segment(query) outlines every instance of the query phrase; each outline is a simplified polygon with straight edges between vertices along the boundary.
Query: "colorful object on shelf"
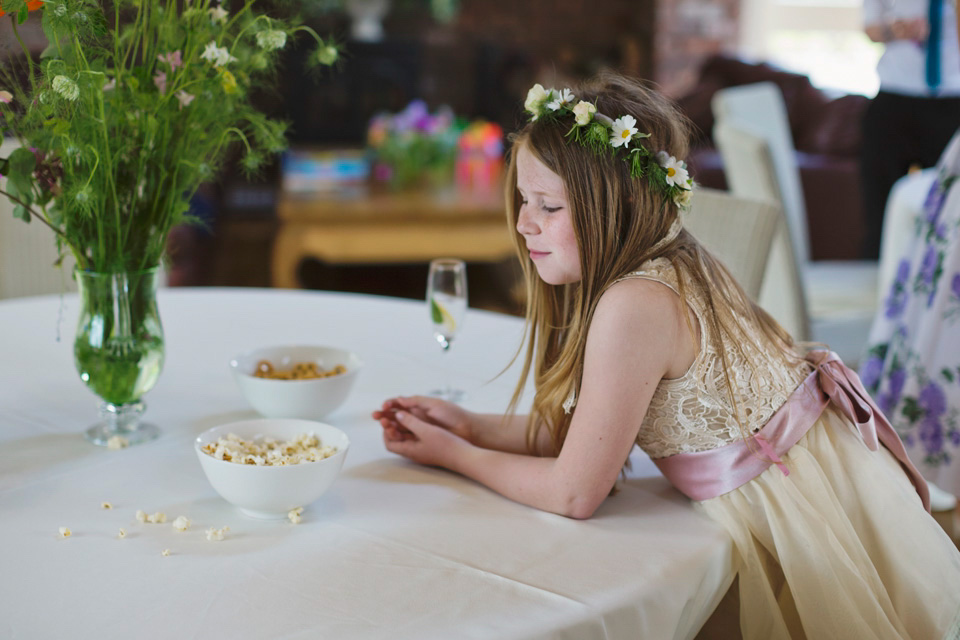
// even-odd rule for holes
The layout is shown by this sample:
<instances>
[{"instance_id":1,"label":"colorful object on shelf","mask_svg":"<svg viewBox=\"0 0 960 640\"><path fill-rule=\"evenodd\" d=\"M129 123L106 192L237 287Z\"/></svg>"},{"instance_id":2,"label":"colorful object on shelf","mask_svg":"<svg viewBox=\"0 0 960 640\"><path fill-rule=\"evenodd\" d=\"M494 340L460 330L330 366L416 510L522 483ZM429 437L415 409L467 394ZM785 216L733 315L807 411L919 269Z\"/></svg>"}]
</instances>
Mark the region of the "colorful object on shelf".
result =
<instances>
[{"instance_id":1,"label":"colorful object on shelf","mask_svg":"<svg viewBox=\"0 0 960 640\"><path fill-rule=\"evenodd\" d=\"M375 181L386 182L397 188L409 187L425 181L434 184L444 184L451 181L457 156L457 143L464 126L449 107L443 105L431 115L424 100L414 100L402 111L396 114L380 113L372 119L368 128L367 142L372 158L372 173Z\"/></svg>"},{"instance_id":2,"label":"colorful object on shelf","mask_svg":"<svg viewBox=\"0 0 960 640\"><path fill-rule=\"evenodd\" d=\"M479 120L470 124L461 134L458 145L458 155L456 165L456 180L459 187L476 190L486 190L498 184L503 162L503 132L501 127L494 123Z\"/></svg>"}]
</instances>

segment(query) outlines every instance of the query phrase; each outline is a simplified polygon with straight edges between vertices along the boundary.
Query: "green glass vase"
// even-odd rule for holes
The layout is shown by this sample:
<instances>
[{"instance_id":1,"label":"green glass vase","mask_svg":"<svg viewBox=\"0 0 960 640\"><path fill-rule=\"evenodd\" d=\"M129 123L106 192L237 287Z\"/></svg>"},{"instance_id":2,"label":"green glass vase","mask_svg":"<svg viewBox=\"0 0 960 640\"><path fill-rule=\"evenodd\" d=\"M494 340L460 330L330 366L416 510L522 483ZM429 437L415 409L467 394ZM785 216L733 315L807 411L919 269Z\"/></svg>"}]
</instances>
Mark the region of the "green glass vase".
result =
<instances>
[{"instance_id":1,"label":"green glass vase","mask_svg":"<svg viewBox=\"0 0 960 640\"><path fill-rule=\"evenodd\" d=\"M100 412L101 421L87 430L84 436L94 444L121 447L151 440L159 435L158 427L139 421L146 407L140 398L157 383L164 361L164 338L156 301L159 267L141 271L116 273L76 271L81 307L74 347L75 365L82 381L101 399Z\"/></svg>"}]
</instances>

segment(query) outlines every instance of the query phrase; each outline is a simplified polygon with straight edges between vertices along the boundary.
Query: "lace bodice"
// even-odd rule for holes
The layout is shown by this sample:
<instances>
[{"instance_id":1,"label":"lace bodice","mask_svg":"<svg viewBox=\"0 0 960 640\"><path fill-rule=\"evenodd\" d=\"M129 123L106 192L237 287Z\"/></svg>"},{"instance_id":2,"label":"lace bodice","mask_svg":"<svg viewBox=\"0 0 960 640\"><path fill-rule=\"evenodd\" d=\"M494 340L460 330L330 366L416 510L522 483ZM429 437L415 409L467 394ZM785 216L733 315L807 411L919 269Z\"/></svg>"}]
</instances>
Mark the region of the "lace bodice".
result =
<instances>
[{"instance_id":1,"label":"lace bodice","mask_svg":"<svg viewBox=\"0 0 960 640\"><path fill-rule=\"evenodd\" d=\"M652 459L679 453L702 451L719 447L741 438L742 431L728 397L727 385L720 355L708 337L704 299L688 285L686 291L689 304L700 325L700 346L698 354L688 371L682 377L661 380L653 396L637 438L637 443ZM762 357L755 346L745 343L743 347L746 358L734 346L725 346L730 378L738 394L738 403L744 431L751 433L761 428L813 369L804 361L794 365L785 365ZM678 293L676 274L670 262L663 258L647 262L640 271L629 274L624 278L644 278L661 282ZM741 326L745 326L756 344L762 344L758 328L750 326L745 318L741 318ZM748 359L757 367L756 376L748 363Z\"/></svg>"}]
</instances>

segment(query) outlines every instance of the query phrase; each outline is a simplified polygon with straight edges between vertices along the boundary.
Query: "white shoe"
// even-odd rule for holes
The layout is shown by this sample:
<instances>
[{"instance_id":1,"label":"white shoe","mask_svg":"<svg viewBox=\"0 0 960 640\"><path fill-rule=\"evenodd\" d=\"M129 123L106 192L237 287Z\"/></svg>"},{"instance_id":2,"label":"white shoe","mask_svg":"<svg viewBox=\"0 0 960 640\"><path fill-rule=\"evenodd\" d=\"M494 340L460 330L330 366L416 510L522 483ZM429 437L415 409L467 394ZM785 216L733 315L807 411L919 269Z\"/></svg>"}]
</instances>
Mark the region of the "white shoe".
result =
<instances>
[{"instance_id":1,"label":"white shoe","mask_svg":"<svg viewBox=\"0 0 960 640\"><path fill-rule=\"evenodd\" d=\"M931 482L927 482L930 495L930 499L931 511L950 511L956 508L957 504L957 497L950 493L941 489Z\"/></svg>"}]
</instances>

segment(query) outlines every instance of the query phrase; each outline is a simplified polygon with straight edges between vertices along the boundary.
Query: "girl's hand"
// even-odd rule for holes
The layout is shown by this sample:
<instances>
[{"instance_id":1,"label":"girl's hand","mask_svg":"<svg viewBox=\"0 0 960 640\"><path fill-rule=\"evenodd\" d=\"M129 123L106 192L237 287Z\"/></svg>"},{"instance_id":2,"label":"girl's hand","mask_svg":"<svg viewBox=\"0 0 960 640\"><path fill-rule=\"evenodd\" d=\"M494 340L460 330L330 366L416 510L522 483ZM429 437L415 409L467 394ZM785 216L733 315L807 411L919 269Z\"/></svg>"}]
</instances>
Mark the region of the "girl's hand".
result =
<instances>
[{"instance_id":1,"label":"girl's hand","mask_svg":"<svg viewBox=\"0 0 960 640\"><path fill-rule=\"evenodd\" d=\"M384 429L384 442L386 449L420 464L431 466L450 467L458 449L470 445L468 441L455 434L450 430L424 420L403 409L394 409L390 418L395 425Z\"/></svg>"},{"instance_id":2,"label":"girl's hand","mask_svg":"<svg viewBox=\"0 0 960 640\"><path fill-rule=\"evenodd\" d=\"M471 413L456 405L436 398L421 396L391 398L385 401L380 410L373 412L372 417L380 422L385 432L385 438L400 441L410 438L410 431L397 421L395 415L397 411L406 411L425 423L442 428L469 442L473 442L473 422Z\"/></svg>"}]
</instances>

